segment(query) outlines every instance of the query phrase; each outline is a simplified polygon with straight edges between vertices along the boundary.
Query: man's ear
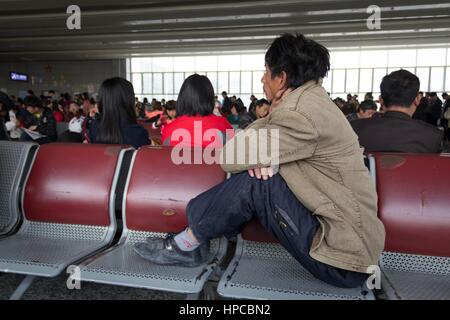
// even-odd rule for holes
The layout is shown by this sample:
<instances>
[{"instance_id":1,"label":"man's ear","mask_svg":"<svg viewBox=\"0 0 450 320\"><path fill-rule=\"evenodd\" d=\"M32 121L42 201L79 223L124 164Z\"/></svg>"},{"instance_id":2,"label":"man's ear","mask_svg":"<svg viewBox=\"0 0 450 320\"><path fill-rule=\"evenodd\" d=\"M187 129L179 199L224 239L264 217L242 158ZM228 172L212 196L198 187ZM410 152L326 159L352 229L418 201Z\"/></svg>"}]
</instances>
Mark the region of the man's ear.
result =
<instances>
[{"instance_id":1,"label":"man's ear","mask_svg":"<svg viewBox=\"0 0 450 320\"><path fill-rule=\"evenodd\" d=\"M285 89L287 85L287 75L285 71L282 71L279 76L280 80L279 84L281 89Z\"/></svg>"},{"instance_id":2,"label":"man's ear","mask_svg":"<svg viewBox=\"0 0 450 320\"><path fill-rule=\"evenodd\" d=\"M420 103L421 99L419 94L418 94L415 99L413 103L415 104L413 105L417 107Z\"/></svg>"}]
</instances>

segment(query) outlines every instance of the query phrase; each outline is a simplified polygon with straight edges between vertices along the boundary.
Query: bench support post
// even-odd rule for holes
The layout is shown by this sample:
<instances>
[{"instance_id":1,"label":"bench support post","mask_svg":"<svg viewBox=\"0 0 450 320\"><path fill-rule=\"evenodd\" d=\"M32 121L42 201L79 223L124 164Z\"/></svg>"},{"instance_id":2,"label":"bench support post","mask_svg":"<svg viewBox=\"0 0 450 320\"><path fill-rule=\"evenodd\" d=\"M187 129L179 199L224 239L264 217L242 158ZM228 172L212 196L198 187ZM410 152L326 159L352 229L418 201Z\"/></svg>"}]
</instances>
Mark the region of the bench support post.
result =
<instances>
[{"instance_id":1,"label":"bench support post","mask_svg":"<svg viewBox=\"0 0 450 320\"><path fill-rule=\"evenodd\" d=\"M20 300L23 295L33 282L37 276L27 275L20 284L11 296L9 300Z\"/></svg>"}]
</instances>

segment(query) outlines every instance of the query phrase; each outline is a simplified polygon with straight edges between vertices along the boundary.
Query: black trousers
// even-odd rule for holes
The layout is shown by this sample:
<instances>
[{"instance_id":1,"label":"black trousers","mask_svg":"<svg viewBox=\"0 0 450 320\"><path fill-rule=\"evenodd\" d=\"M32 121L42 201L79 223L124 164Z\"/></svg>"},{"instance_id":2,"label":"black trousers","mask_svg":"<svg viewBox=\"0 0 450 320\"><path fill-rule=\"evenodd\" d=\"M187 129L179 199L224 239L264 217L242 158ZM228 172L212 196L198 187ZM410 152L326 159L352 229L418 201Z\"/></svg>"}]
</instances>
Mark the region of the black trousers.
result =
<instances>
[{"instance_id":1,"label":"black trousers","mask_svg":"<svg viewBox=\"0 0 450 320\"><path fill-rule=\"evenodd\" d=\"M238 234L246 223L257 217L265 229L273 235L292 255L299 263L317 278L325 282L338 287L351 288L361 286L367 278L367 274L344 270L317 261L310 257L309 253L313 237L319 227L319 223L309 210L302 205L291 191L282 177L278 174L265 181L250 177L248 172L234 175L229 179L189 201L187 208L187 215L190 227L193 233L201 243L224 235L229 238Z\"/></svg>"}]
</instances>

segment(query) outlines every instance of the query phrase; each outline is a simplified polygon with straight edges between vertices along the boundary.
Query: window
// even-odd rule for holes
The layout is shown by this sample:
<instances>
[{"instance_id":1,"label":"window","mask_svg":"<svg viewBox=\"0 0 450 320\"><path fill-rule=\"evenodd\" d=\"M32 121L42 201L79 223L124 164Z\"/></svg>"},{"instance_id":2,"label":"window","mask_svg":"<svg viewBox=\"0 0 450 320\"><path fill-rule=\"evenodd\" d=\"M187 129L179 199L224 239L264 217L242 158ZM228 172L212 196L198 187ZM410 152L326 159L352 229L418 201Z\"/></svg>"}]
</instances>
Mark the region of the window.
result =
<instances>
[{"instance_id":1,"label":"window","mask_svg":"<svg viewBox=\"0 0 450 320\"><path fill-rule=\"evenodd\" d=\"M199 72L204 71L202 72L212 71L216 71L217 69L217 61L218 57L216 56L199 56L195 58L195 64L196 68L195 70Z\"/></svg>"},{"instance_id":2,"label":"window","mask_svg":"<svg viewBox=\"0 0 450 320\"><path fill-rule=\"evenodd\" d=\"M153 83L152 78L152 73L144 73L143 76L143 88L142 93L148 94L153 92L152 83Z\"/></svg>"},{"instance_id":3,"label":"window","mask_svg":"<svg viewBox=\"0 0 450 320\"><path fill-rule=\"evenodd\" d=\"M361 59L360 66L362 68L369 68L386 67L387 65L388 59L387 54L387 50L376 50L370 51L362 50L361 52L360 61Z\"/></svg>"},{"instance_id":4,"label":"window","mask_svg":"<svg viewBox=\"0 0 450 320\"><path fill-rule=\"evenodd\" d=\"M330 71L327 76L323 79L323 85L326 90L326 91L331 93L332 82L332 72Z\"/></svg>"},{"instance_id":5,"label":"window","mask_svg":"<svg viewBox=\"0 0 450 320\"><path fill-rule=\"evenodd\" d=\"M348 71L347 69L346 82L346 92L358 92L359 90L358 85L359 87L359 69L349 69Z\"/></svg>"},{"instance_id":6,"label":"window","mask_svg":"<svg viewBox=\"0 0 450 320\"><path fill-rule=\"evenodd\" d=\"M257 71L253 72L253 83L252 94L263 94L263 85L261 81L262 78L264 74L264 71Z\"/></svg>"},{"instance_id":7,"label":"window","mask_svg":"<svg viewBox=\"0 0 450 320\"><path fill-rule=\"evenodd\" d=\"M373 79L373 86L372 91L375 92L380 92L380 87L382 80L387 73L387 70L383 68L384 69L374 69L373 72L374 72Z\"/></svg>"},{"instance_id":8,"label":"window","mask_svg":"<svg viewBox=\"0 0 450 320\"><path fill-rule=\"evenodd\" d=\"M389 56L388 67L393 67L397 69L401 67L412 67L416 66L416 62L417 50L415 49L412 49L408 50L389 50Z\"/></svg>"},{"instance_id":9,"label":"window","mask_svg":"<svg viewBox=\"0 0 450 320\"><path fill-rule=\"evenodd\" d=\"M157 57L152 59L152 71L155 72L172 72L173 70L173 58L169 57Z\"/></svg>"},{"instance_id":10,"label":"window","mask_svg":"<svg viewBox=\"0 0 450 320\"><path fill-rule=\"evenodd\" d=\"M345 93L345 70L333 70L333 92L336 93Z\"/></svg>"},{"instance_id":11,"label":"window","mask_svg":"<svg viewBox=\"0 0 450 320\"><path fill-rule=\"evenodd\" d=\"M241 92L251 94L252 92L252 72L242 72L241 75Z\"/></svg>"},{"instance_id":12,"label":"window","mask_svg":"<svg viewBox=\"0 0 450 320\"><path fill-rule=\"evenodd\" d=\"M228 72L219 72L218 75L218 92L220 93L224 91L229 92L228 83Z\"/></svg>"},{"instance_id":13,"label":"window","mask_svg":"<svg viewBox=\"0 0 450 320\"><path fill-rule=\"evenodd\" d=\"M417 60L417 66L444 66L446 62L446 49L418 49Z\"/></svg>"},{"instance_id":14,"label":"window","mask_svg":"<svg viewBox=\"0 0 450 320\"><path fill-rule=\"evenodd\" d=\"M165 73L164 76L164 94L173 94L174 92L174 80L173 73Z\"/></svg>"},{"instance_id":15,"label":"window","mask_svg":"<svg viewBox=\"0 0 450 320\"><path fill-rule=\"evenodd\" d=\"M190 71L194 71L195 69L195 57L174 57L173 64L173 70L177 72Z\"/></svg>"},{"instance_id":16,"label":"window","mask_svg":"<svg viewBox=\"0 0 450 320\"><path fill-rule=\"evenodd\" d=\"M174 93L178 95L179 92L181 88L184 81L184 73L174 73Z\"/></svg>"},{"instance_id":17,"label":"window","mask_svg":"<svg viewBox=\"0 0 450 320\"><path fill-rule=\"evenodd\" d=\"M444 91L444 80L445 82L444 75L444 68L442 67L433 67L435 68L431 68L430 87L430 91L435 92L440 92Z\"/></svg>"},{"instance_id":18,"label":"window","mask_svg":"<svg viewBox=\"0 0 450 320\"><path fill-rule=\"evenodd\" d=\"M162 94L163 92L163 74L161 73L154 73L153 76L153 89L152 93L157 94Z\"/></svg>"},{"instance_id":19,"label":"window","mask_svg":"<svg viewBox=\"0 0 450 320\"><path fill-rule=\"evenodd\" d=\"M151 58L132 58L131 61L131 72L150 72L152 71L151 66Z\"/></svg>"},{"instance_id":20,"label":"window","mask_svg":"<svg viewBox=\"0 0 450 320\"><path fill-rule=\"evenodd\" d=\"M445 86L445 90L446 92L450 92L450 67L447 67L446 70L446 75Z\"/></svg>"},{"instance_id":21,"label":"window","mask_svg":"<svg viewBox=\"0 0 450 320\"><path fill-rule=\"evenodd\" d=\"M237 95L241 92L240 85L240 72L231 72L229 73L230 79L230 89L229 87L230 93L232 93Z\"/></svg>"},{"instance_id":22,"label":"window","mask_svg":"<svg viewBox=\"0 0 450 320\"><path fill-rule=\"evenodd\" d=\"M261 80L264 73L264 63L265 53L214 55L147 57L131 58L126 61L126 76L132 82L135 89L136 96L148 95L167 98L176 97L185 78L194 73L205 75L209 78L217 95L226 91L245 100L251 93L259 97L263 97L263 87ZM439 93L443 91L450 91L450 48L424 48L364 49L358 50L345 50L341 49L330 51L331 69L322 86L334 97L339 96L345 98L346 93L371 92L377 95L383 77L388 73L401 69L407 70L415 74L421 79L421 91L434 91Z\"/></svg>"},{"instance_id":23,"label":"window","mask_svg":"<svg viewBox=\"0 0 450 320\"><path fill-rule=\"evenodd\" d=\"M360 89L358 90L365 92L371 92L373 91L372 82L372 77L373 69L361 69L360 72L360 76L359 81L360 79L359 87Z\"/></svg>"},{"instance_id":24,"label":"window","mask_svg":"<svg viewBox=\"0 0 450 320\"><path fill-rule=\"evenodd\" d=\"M252 55L242 55L241 62L241 70L245 71L256 70L264 70L265 68L265 58L263 54L256 54Z\"/></svg>"},{"instance_id":25,"label":"window","mask_svg":"<svg viewBox=\"0 0 450 320\"><path fill-rule=\"evenodd\" d=\"M218 70L223 71L237 71L241 70L240 57L240 55L229 55L225 56L218 56Z\"/></svg>"},{"instance_id":26,"label":"window","mask_svg":"<svg viewBox=\"0 0 450 320\"><path fill-rule=\"evenodd\" d=\"M416 74L419 78L420 82L420 90L426 92L430 91L429 90L429 74L430 68L417 68L416 73Z\"/></svg>"},{"instance_id":27,"label":"window","mask_svg":"<svg viewBox=\"0 0 450 320\"><path fill-rule=\"evenodd\" d=\"M134 89L135 93L140 94L138 93L142 93L142 78L140 73L136 73L132 74L132 82Z\"/></svg>"},{"instance_id":28,"label":"window","mask_svg":"<svg viewBox=\"0 0 450 320\"><path fill-rule=\"evenodd\" d=\"M360 52L358 51L338 51L334 53L332 63L332 67L335 68L359 68L360 62Z\"/></svg>"},{"instance_id":29,"label":"window","mask_svg":"<svg viewBox=\"0 0 450 320\"><path fill-rule=\"evenodd\" d=\"M212 84L213 87L215 92L218 93L217 76L217 72L208 72L207 75L208 78Z\"/></svg>"}]
</instances>

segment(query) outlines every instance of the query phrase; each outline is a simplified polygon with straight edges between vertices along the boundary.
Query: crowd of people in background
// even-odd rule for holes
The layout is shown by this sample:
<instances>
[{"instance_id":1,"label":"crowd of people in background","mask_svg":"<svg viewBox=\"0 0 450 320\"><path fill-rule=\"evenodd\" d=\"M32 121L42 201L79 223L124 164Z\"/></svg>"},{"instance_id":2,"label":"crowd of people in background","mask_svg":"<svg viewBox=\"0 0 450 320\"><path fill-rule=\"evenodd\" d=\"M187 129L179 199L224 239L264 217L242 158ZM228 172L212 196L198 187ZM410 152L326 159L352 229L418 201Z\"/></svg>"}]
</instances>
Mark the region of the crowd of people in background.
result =
<instances>
[{"instance_id":1,"label":"crowd of people in background","mask_svg":"<svg viewBox=\"0 0 450 320\"><path fill-rule=\"evenodd\" d=\"M144 98L142 102L136 97L131 82L121 78L108 79L103 82L95 99L87 93L75 94L63 93L57 96L54 90L50 90L47 95L36 96L32 90L28 91L27 96L23 99L0 92L0 138L25 141L35 141L41 144L53 142L88 143L120 143L129 144L135 147L155 143L149 139L147 132L140 124L151 123L154 130L160 130L162 136L160 143L173 146L177 141L171 139L171 134L175 128L184 127L192 131L193 120L202 121L204 130L214 127L225 136L225 129L232 128L239 130L245 129L255 121L269 115L271 103L265 99L259 99L251 94L248 108L239 97L233 96L229 97L227 92L223 91L220 99L214 93L211 83L206 77L195 75L186 79L177 101L170 101ZM371 92L367 92L362 102L358 101L358 95L348 94L345 100L339 97L333 100L351 124L360 139L361 146L365 147L367 152L374 151L396 151L388 148L373 150L366 141L375 141L384 134L377 132L369 132L365 129L375 123L361 120L390 117L393 113L386 104L381 94L376 100ZM412 152L423 149L434 152L447 149L450 136L450 96L446 93L442 93L442 101L435 92L420 92L412 114L409 108L409 119L414 120L414 124L421 123L421 128L433 127L441 132L443 137L439 149L435 146L408 150ZM58 134L57 129L58 123L68 123L66 130ZM400 70L403 76L410 76L406 71ZM414 91L417 87L418 79L414 83ZM434 131L434 135L440 137L439 132ZM385 128L386 133L391 128ZM404 88L403 94L408 90Z\"/></svg>"}]
</instances>

